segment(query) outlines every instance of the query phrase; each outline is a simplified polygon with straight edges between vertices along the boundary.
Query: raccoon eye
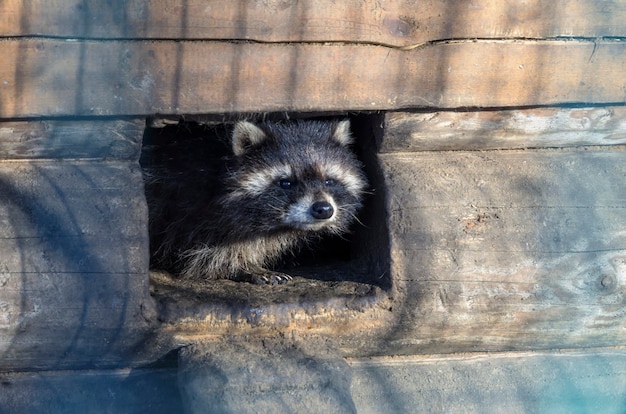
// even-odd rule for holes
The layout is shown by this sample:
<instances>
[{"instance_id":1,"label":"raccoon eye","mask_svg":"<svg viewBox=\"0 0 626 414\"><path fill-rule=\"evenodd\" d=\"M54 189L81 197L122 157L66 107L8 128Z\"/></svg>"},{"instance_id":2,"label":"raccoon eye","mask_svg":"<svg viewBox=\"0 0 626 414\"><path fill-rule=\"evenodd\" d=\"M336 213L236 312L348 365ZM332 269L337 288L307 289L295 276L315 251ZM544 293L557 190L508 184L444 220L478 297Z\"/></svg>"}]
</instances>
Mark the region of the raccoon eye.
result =
<instances>
[{"instance_id":1,"label":"raccoon eye","mask_svg":"<svg viewBox=\"0 0 626 414\"><path fill-rule=\"evenodd\" d=\"M296 183L295 181L287 179L282 179L278 181L278 185L283 189L290 189L294 187Z\"/></svg>"},{"instance_id":2,"label":"raccoon eye","mask_svg":"<svg viewBox=\"0 0 626 414\"><path fill-rule=\"evenodd\" d=\"M334 179L326 179L324 183L325 183L326 186L333 186L337 183L336 182Z\"/></svg>"}]
</instances>

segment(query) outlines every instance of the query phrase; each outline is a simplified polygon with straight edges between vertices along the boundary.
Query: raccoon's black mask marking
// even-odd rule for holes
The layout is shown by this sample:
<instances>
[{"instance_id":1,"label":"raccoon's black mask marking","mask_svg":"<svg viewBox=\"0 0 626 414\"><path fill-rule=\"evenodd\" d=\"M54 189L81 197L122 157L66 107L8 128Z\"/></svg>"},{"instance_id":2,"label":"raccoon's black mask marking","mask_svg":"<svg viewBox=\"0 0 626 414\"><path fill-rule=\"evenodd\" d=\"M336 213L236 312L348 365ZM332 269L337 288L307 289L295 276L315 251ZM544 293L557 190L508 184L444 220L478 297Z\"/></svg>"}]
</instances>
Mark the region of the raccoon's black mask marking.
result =
<instances>
[{"instance_id":1,"label":"raccoon's black mask marking","mask_svg":"<svg viewBox=\"0 0 626 414\"><path fill-rule=\"evenodd\" d=\"M184 187L190 184L178 180L173 189L159 192L165 188L162 182L153 185L147 180L147 192L150 204L166 203L169 223L162 223L158 213L164 208L151 208L151 224L153 248L153 262L181 274L185 277L246 279L256 282L281 282L290 278L264 269L273 261L296 246L322 234L331 233L340 234L347 230L361 204L361 198L366 182L360 164L348 147L352 140L349 131L349 122L296 121L296 122L253 124L245 121L235 124L232 135L232 154L224 160L219 176L216 185L204 193L201 186L193 184L199 202L192 206L184 195Z\"/></svg>"}]
</instances>

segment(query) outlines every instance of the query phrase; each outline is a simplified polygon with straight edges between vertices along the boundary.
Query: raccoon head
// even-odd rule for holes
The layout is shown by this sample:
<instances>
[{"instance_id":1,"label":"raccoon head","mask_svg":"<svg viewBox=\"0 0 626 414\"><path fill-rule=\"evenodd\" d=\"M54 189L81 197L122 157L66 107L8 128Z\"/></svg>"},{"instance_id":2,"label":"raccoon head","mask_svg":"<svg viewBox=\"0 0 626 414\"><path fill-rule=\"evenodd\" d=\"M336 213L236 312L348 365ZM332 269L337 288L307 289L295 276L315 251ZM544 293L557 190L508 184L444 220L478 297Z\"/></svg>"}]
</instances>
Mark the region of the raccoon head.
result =
<instances>
[{"instance_id":1,"label":"raccoon head","mask_svg":"<svg viewBox=\"0 0 626 414\"><path fill-rule=\"evenodd\" d=\"M254 214L256 227L271 231L283 229L340 233L346 231L361 204L361 198L366 182L360 163L348 146L352 141L349 120L338 122L300 121L288 123L265 123L258 125L247 122L240 122L235 125L232 143L233 154L238 161L231 177L231 197L240 201L239 207L249 208L250 214Z\"/></svg>"}]
</instances>

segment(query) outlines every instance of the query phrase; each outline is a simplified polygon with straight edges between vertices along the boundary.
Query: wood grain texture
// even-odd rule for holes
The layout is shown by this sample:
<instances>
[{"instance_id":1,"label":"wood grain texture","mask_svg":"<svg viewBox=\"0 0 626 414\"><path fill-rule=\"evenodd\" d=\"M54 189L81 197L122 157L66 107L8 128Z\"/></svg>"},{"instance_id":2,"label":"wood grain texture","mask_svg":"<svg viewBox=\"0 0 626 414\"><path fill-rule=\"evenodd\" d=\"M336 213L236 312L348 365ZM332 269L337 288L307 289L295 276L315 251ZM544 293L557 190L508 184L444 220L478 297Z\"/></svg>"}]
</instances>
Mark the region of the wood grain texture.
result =
<instances>
[{"instance_id":1,"label":"wood grain texture","mask_svg":"<svg viewBox=\"0 0 626 414\"><path fill-rule=\"evenodd\" d=\"M141 147L141 140L145 126L145 121L135 119L123 120L58 121L46 120L28 122L22 121L4 122L0 123L0 159L54 159L85 158L101 160L109 160L113 159L135 161L139 159Z\"/></svg>"},{"instance_id":2,"label":"wood grain texture","mask_svg":"<svg viewBox=\"0 0 626 414\"><path fill-rule=\"evenodd\" d=\"M587 351L527 352L420 356L401 358L379 358L349 361L352 368L352 394L358 413L369 414L396 412L451 413L508 413L512 414L584 412L623 413L624 390L626 386L626 356L623 349L592 349Z\"/></svg>"},{"instance_id":3,"label":"wood grain texture","mask_svg":"<svg viewBox=\"0 0 626 414\"><path fill-rule=\"evenodd\" d=\"M389 228L392 246L392 266L399 300L393 309L399 320L383 343L399 352L456 352L482 350L530 349L614 345L624 343L626 275L626 153L618 149L602 151L534 151L423 153L393 153L380 155L388 182L389 206Z\"/></svg>"},{"instance_id":4,"label":"wood grain texture","mask_svg":"<svg viewBox=\"0 0 626 414\"><path fill-rule=\"evenodd\" d=\"M36 162L15 161L0 163L0 313L0 370L81 368L91 366L129 366L146 356L136 348L154 328L155 309L148 295L148 257L147 216L140 171L133 163L121 162L40 161Z\"/></svg>"},{"instance_id":5,"label":"wood grain texture","mask_svg":"<svg viewBox=\"0 0 626 414\"><path fill-rule=\"evenodd\" d=\"M385 138L381 144L380 152L415 151L475 150L553 147L568 147L588 145L614 145L626 143L626 107L601 107L597 108L546 108L459 112L455 111L444 111L417 113L395 112L385 114Z\"/></svg>"},{"instance_id":6,"label":"wood grain texture","mask_svg":"<svg viewBox=\"0 0 626 414\"><path fill-rule=\"evenodd\" d=\"M10 0L0 3L0 36L47 36L74 38L241 39L275 42L326 42L333 41L384 44L402 47L444 39L483 38L611 37L626 35L626 1L602 1L556 0L548 3L537 1L521 2L513 0L480 0L468 2L425 0L350 0L339 2L331 0L304 2L285 0L256 1L248 0L177 1L137 0L105 2L94 0L47 1L39 0L22 1Z\"/></svg>"},{"instance_id":7,"label":"wood grain texture","mask_svg":"<svg viewBox=\"0 0 626 414\"><path fill-rule=\"evenodd\" d=\"M404 51L377 46L301 44L258 44L219 42L180 42L158 41L106 42L14 39L0 43L0 53L8 64L0 67L0 118L42 116L183 114L241 112L375 110L417 107L440 108L526 106L585 102L590 104L623 102L626 98L626 45L616 41L587 42L569 41L505 41L457 42Z\"/></svg>"},{"instance_id":8,"label":"wood grain texture","mask_svg":"<svg viewBox=\"0 0 626 414\"><path fill-rule=\"evenodd\" d=\"M160 413L178 413L183 411L180 395L176 385L177 373L175 369L158 369L149 369L89 370L24 372L0 373L4 387L0 397L0 402L4 413L39 413L43 412L90 413L106 412L135 413L155 412Z\"/></svg>"}]
</instances>

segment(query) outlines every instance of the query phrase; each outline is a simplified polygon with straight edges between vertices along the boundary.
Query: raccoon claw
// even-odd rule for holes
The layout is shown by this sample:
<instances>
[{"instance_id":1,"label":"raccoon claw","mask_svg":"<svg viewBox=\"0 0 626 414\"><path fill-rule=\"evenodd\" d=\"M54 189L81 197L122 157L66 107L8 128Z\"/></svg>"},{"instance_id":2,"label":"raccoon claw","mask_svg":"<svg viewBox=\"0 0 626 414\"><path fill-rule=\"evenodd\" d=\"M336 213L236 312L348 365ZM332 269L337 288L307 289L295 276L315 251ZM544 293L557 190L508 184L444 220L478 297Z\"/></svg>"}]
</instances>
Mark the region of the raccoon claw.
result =
<instances>
[{"instance_id":1,"label":"raccoon claw","mask_svg":"<svg viewBox=\"0 0 626 414\"><path fill-rule=\"evenodd\" d=\"M280 284L284 284L292 280L293 278L289 275L283 273L279 273L277 272L272 274L272 275L268 277L266 276L264 279L268 285L269 284L273 285Z\"/></svg>"},{"instance_id":2,"label":"raccoon claw","mask_svg":"<svg viewBox=\"0 0 626 414\"><path fill-rule=\"evenodd\" d=\"M252 283L260 285L273 285L284 284L292 280L292 276L287 274L263 269L253 273L247 273L245 278Z\"/></svg>"}]
</instances>

